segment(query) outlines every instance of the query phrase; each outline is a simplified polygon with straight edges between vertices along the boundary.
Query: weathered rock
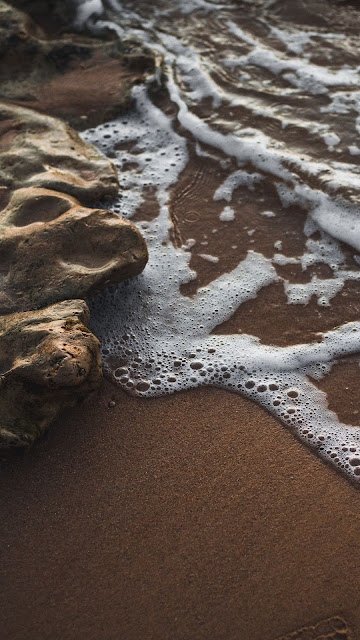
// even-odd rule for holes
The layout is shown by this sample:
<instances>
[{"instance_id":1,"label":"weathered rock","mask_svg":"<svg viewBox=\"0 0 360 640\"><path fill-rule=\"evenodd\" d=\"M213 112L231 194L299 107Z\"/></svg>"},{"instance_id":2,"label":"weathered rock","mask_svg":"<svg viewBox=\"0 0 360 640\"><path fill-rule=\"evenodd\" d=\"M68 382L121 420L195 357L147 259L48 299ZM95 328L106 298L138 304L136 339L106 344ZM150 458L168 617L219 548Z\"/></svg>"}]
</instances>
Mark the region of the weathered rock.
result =
<instances>
[{"instance_id":1,"label":"weathered rock","mask_svg":"<svg viewBox=\"0 0 360 640\"><path fill-rule=\"evenodd\" d=\"M17 106L0 103L0 184L2 189L16 189L27 186L43 187L63 192L80 199L84 204L92 204L104 197L115 197L118 190L118 183L116 171L112 164L91 145L84 142L73 129L58 119L43 115Z\"/></svg>"},{"instance_id":2,"label":"weathered rock","mask_svg":"<svg viewBox=\"0 0 360 640\"><path fill-rule=\"evenodd\" d=\"M45 431L61 409L67 406L71 406L97 388L102 378L101 362L98 341L85 325L90 317L85 301L73 300L63 302L41 310L15 314L0 318L0 449L19 448L28 447Z\"/></svg>"},{"instance_id":3,"label":"weathered rock","mask_svg":"<svg viewBox=\"0 0 360 640\"><path fill-rule=\"evenodd\" d=\"M146 245L139 231L131 224L110 211L82 207L76 199L61 193L39 188L24 188L14 192L8 206L0 215L0 314L32 309L70 298L84 298L103 287L138 274L143 270L147 260Z\"/></svg>"},{"instance_id":4,"label":"weathered rock","mask_svg":"<svg viewBox=\"0 0 360 640\"><path fill-rule=\"evenodd\" d=\"M22 11L30 15L33 20L41 25L46 30L50 29L55 32L60 31L71 26L76 16L77 3L73 0L9 0L8 4L12 5Z\"/></svg>"},{"instance_id":5,"label":"weathered rock","mask_svg":"<svg viewBox=\"0 0 360 640\"><path fill-rule=\"evenodd\" d=\"M134 85L144 80L147 74L155 70L155 56L151 50L144 48L135 38L126 38L121 42L115 34L109 32L100 38L75 34L50 35L24 13L0 0L0 79L2 100L22 105L64 119L76 128L83 129L107 121L128 109L131 103L131 90ZM39 1L14 0L14 4L31 11L32 16L40 20L43 16L42 25L45 29L50 23L51 31L58 24L71 25L75 3L71 5L63 0Z\"/></svg>"}]
</instances>

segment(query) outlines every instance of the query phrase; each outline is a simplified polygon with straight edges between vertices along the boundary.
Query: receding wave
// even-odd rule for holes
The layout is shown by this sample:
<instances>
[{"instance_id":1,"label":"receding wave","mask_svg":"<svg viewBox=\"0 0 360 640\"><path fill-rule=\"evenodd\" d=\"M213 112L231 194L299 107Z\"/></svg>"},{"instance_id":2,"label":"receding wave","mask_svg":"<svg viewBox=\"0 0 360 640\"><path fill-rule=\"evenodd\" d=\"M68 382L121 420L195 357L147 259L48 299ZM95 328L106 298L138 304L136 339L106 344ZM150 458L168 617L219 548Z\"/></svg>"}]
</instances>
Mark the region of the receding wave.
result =
<instances>
[{"instance_id":1,"label":"receding wave","mask_svg":"<svg viewBox=\"0 0 360 640\"><path fill-rule=\"evenodd\" d=\"M150 261L143 274L134 281L116 286L92 300L92 328L101 339L105 371L124 390L142 396L154 396L202 385L213 385L238 392L258 402L292 429L296 435L356 481L360 479L360 434L355 403L352 408L341 406L338 367L350 367L344 378L358 374L360 343L359 297L360 263L359 169L360 97L359 37L350 20L333 24L332 31L313 10L295 26L287 15L284 2L214 2L199 0L174 1L170 10L163 1L138 2L136 12L129 2L91 0L80 5L77 22L96 30L111 29L122 38L135 36L158 52L159 67L148 83L133 90L134 107L128 114L82 134L113 160L120 174L121 192L113 210L136 221L148 242Z\"/></svg>"}]
</instances>

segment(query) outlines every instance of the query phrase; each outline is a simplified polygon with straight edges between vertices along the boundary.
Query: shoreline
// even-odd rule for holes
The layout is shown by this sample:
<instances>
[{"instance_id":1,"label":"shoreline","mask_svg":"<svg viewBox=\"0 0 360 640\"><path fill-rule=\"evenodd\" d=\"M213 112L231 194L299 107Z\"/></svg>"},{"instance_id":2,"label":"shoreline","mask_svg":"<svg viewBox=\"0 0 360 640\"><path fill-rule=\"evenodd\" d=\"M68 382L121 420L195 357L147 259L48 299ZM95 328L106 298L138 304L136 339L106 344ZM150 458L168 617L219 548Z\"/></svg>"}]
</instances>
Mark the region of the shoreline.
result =
<instances>
[{"instance_id":1,"label":"shoreline","mask_svg":"<svg viewBox=\"0 0 360 640\"><path fill-rule=\"evenodd\" d=\"M341 640L360 639L360 601L355 559L360 547L358 512L360 501L359 487L267 410L240 394L200 384L197 388L151 398L131 396L101 377L100 346L87 327L87 307L82 301L86 327L76 322L76 309L65 313L46 352L53 366L55 344L61 350L81 333L80 347L92 339L89 372L96 369L93 384L79 390L79 397L100 384L84 403L66 409L67 394L58 395L59 415L29 454L0 458L0 529L3 588L0 592L0 640L119 640ZM114 210L92 210L113 228L123 195L143 180L143 198L131 221L154 224L161 211L161 169L170 170L150 155L157 147L150 135L147 152L145 122L136 123L140 137L129 140L127 131L110 133L110 120L132 105L131 89L163 72L161 87L151 87L151 105L172 122L170 129L182 139L189 158L175 183L168 182L170 235L175 250L189 250L188 267L198 274L178 289L188 299L225 274L234 274L239 263L256 252L275 264L279 278L265 285L210 331L210 336L253 334L260 344L277 347L320 342L319 335L359 318L358 269L352 248L340 242L340 270L332 269L330 257L318 260L318 252L330 250L319 231L305 235L305 211L298 205L285 206L267 173L258 182L255 174L240 170L239 160L199 139L175 113L182 101L169 101L165 81L165 61L131 35L119 39L109 31L93 38L89 29L75 35L56 27L56 13L39 20L43 0L39 2L32 22L5 2L0 4L17 49L7 49L2 68L7 79L2 108L6 114L2 149L26 156L26 144L18 138L20 113L40 123L53 123L44 137L51 180L24 190L22 169L0 192L11 226L31 227L30 219L49 233L58 217L65 216L60 254L43 262L45 275L59 262L71 271L80 264L80 273L99 271L103 287L110 243L92 228L85 253L82 230L74 247L68 241L71 220L102 197ZM290 94L300 125L276 129L276 109L268 122L240 100L230 115L221 100L217 109L225 122L252 126L289 148L311 150L309 158L351 162L359 147L347 145L347 125L333 148L311 129L303 136L300 124L321 112L322 93ZM329 407L350 429L358 423L358 355L337 357L333 369L313 385L327 394ZM332 1L323 26L323 1L295 0L290 8L277 0L271 4L278 17L303 33L313 24L357 34L358 13ZM182 63L172 69L185 95L200 92L199 105L189 110L211 124L217 93L214 73L209 72L212 93L201 95L201 84L187 71L203 48L190 41L185 22L191 19L180 11L159 22L159 34L168 35L175 15L183 46ZM292 71L294 59L309 47L309 68L355 64L354 49L328 48L335 56L330 66L325 43L300 42L301 53L261 36L261 28L241 43L224 42L232 53L262 42ZM145 384L175 383L166 366L159 379L157 362L137 353L120 346L112 364L123 387L141 383L139 362L144 362ZM259 65L249 87L235 80L235 89L259 92L259 98L281 107L280 94L271 94L270 67ZM317 280L329 283L329 305L315 293L297 307L291 305L285 284L300 288ZM202 34L210 45L203 68L194 66L202 79L216 57L219 30ZM3 418L23 407L26 420L30 416L22 389L3 409ZM332 298L334 278L349 270L354 274ZM256 24L256 8L239 4L239 17L254 13L249 35ZM40 360L35 342L21 360L27 366L30 352L36 366ZM55 145L65 137L56 130L67 132L70 142L60 156ZM165 280L174 278L167 269L158 289L160 307ZM70 178L58 187L58 176L68 164ZM72 380L87 372L84 354ZM175 354L163 333L158 348ZM360 456L346 458L360 476ZM16 358L3 358L4 379ZM48 217L50 195L61 208ZM92 126L96 151L84 141ZM155 166L148 182L141 164L144 150L146 171ZM116 206L117 174L124 179ZM61 390L70 375L59 368ZM286 92L285 74L273 84ZM43 411L45 394L31 402ZM44 279L40 274L36 294L45 292ZM225 87L232 88L231 65L227 70ZM96 155L78 162L78 150ZM168 148L163 140L161 154L169 164ZM56 292L65 279L62 271L53 288ZM14 57L19 62L14 72L6 61ZM96 185L102 165L105 184ZM64 122L83 132L81 140ZM18 194L16 202L9 201L11 189ZM86 286L77 297L89 299ZM31 4L26 0L13 0L16 6ZM44 241L34 253L36 260L45 245ZM126 16L126 32L134 27ZM42 365L47 387L49 371ZM176 298L170 291L170 311ZM25 294L32 279L25 277ZM50 1L60 11L61 1ZM195 313L194 328L201 324ZM67 364L74 359L70 349Z\"/></svg>"}]
</instances>

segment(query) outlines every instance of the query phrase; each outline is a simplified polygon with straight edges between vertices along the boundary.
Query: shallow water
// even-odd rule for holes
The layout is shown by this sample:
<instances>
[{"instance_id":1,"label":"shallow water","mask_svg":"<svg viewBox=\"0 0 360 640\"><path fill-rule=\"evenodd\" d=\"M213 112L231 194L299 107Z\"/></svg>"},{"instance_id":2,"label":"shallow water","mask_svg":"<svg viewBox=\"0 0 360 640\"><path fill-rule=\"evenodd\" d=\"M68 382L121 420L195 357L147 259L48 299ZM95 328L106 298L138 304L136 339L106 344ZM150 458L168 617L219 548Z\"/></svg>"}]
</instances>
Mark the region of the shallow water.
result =
<instances>
[{"instance_id":1,"label":"shallow water","mask_svg":"<svg viewBox=\"0 0 360 640\"><path fill-rule=\"evenodd\" d=\"M110 27L121 37L134 35L158 52L158 70L145 86L135 87L132 112L82 135L111 158L119 169L121 193L113 209L138 224L148 242L150 260L142 276L113 288L91 300L92 329L101 338L105 371L121 388L141 396L153 396L202 385L214 385L241 393L266 407L297 435L354 480L360 480L360 430L356 425L359 398L356 383L360 346L360 303L358 294L360 277L359 156L360 113L359 16L350 3L340 5L321 3L263 1L214 3L204 0L137 2L126 2L90 0L79 7L78 22L97 30Z\"/></svg>"}]
</instances>

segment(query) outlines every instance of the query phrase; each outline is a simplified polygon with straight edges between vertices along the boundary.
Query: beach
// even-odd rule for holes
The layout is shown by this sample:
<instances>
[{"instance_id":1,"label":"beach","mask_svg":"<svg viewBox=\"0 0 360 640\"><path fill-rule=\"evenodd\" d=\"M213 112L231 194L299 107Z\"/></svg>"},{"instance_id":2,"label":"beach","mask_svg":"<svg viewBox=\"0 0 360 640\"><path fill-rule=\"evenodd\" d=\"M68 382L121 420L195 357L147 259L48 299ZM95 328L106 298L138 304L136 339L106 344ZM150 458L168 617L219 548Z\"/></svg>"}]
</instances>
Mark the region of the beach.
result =
<instances>
[{"instance_id":1,"label":"beach","mask_svg":"<svg viewBox=\"0 0 360 640\"><path fill-rule=\"evenodd\" d=\"M0 111L0 194L2 204L0 238L0 539L1 543L0 640L360 640L360 583L355 565L360 546L360 429L359 425L360 281L359 155L360 114L359 13L356 3L344 0L242 1L189 0L138 2L112 0L42 4L18 0L0 3L0 31L11 46L5 48L0 69L4 87Z\"/></svg>"},{"instance_id":2,"label":"beach","mask_svg":"<svg viewBox=\"0 0 360 640\"><path fill-rule=\"evenodd\" d=\"M359 490L299 442L291 432L255 404L235 394L213 389L202 389L151 400L133 399L106 382L97 396L62 418L28 458L9 461L2 470L1 499L2 580L0 637L19 640L31 638L73 639L84 638L206 638L233 640L272 640L332 616L342 616L352 633L332 637L357 639L360 633L359 581L356 570L356 558L359 547Z\"/></svg>"}]
</instances>

